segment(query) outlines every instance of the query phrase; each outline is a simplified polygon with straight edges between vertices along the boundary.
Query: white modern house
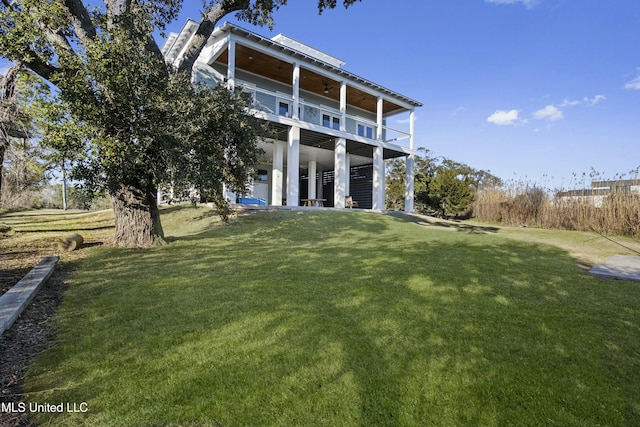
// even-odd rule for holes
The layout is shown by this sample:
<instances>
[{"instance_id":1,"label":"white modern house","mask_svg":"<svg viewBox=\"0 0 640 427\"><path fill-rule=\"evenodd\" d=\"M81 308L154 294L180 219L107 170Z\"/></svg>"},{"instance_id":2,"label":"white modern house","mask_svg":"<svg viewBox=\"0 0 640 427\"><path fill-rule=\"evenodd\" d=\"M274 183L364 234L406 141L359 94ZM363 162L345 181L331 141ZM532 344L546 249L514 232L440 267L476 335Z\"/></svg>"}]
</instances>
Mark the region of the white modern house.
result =
<instances>
[{"instance_id":1,"label":"white modern house","mask_svg":"<svg viewBox=\"0 0 640 427\"><path fill-rule=\"evenodd\" d=\"M618 180L596 181L591 181L591 188L587 189L572 190L559 192L556 196L556 203L581 203L590 204L598 208L602 207L606 198L615 194L634 195L640 195L640 179L627 179L625 180Z\"/></svg>"},{"instance_id":2,"label":"white modern house","mask_svg":"<svg viewBox=\"0 0 640 427\"><path fill-rule=\"evenodd\" d=\"M413 212L413 170L415 110L421 103L345 70L343 61L286 36L279 35L269 39L232 24L226 23L214 31L193 68L194 82L216 85L222 84L241 92L252 101L252 113L269 123L278 137L260 144L265 153L249 195L274 206L295 206L310 205L343 208L353 199L360 208L385 209L385 159L406 157L406 177L405 210ZM162 50L167 61L178 65L186 46L198 27L198 22L188 20L180 33L171 33Z\"/></svg>"}]
</instances>

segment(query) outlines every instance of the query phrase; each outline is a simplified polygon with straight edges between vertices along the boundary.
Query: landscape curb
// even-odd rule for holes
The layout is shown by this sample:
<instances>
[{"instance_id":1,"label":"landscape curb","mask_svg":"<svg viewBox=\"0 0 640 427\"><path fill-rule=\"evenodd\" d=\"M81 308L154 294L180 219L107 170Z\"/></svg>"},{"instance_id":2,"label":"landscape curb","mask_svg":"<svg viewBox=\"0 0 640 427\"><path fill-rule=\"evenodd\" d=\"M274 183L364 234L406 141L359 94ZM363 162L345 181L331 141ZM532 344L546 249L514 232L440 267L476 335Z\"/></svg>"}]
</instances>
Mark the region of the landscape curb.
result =
<instances>
[{"instance_id":1,"label":"landscape curb","mask_svg":"<svg viewBox=\"0 0 640 427\"><path fill-rule=\"evenodd\" d=\"M0 297L0 335L12 326L15 321L35 296L46 280L50 277L59 258L57 257L43 257L36 266L8 291Z\"/></svg>"}]
</instances>

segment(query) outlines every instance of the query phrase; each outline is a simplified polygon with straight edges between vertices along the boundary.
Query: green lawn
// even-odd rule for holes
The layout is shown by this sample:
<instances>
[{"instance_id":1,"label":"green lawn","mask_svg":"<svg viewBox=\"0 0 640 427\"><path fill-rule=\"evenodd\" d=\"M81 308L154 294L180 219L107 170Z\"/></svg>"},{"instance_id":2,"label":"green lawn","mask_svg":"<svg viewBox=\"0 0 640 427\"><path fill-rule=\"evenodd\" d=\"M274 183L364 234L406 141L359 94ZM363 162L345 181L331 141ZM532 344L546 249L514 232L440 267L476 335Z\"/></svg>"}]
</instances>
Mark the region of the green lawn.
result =
<instances>
[{"instance_id":1,"label":"green lawn","mask_svg":"<svg viewBox=\"0 0 640 427\"><path fill-rule=\"evenodd\" d=\"M175 209L165 215L170 244L145 251L93 247L79 263L58 315L58 343L31 367L25 389L27 402L87 402L88 413L42 414L37 419L45 425L130 426L168 425L229 426L532 425L619 426L640 425L640 283L620 281L602 281L584 274L570 255L558 247L513 239L496 228L453 224L445 227L425 226L391 216L359 212L264 212L240 217L227 227L214 222L208 211Z\"/></svg>"}]
</instances>

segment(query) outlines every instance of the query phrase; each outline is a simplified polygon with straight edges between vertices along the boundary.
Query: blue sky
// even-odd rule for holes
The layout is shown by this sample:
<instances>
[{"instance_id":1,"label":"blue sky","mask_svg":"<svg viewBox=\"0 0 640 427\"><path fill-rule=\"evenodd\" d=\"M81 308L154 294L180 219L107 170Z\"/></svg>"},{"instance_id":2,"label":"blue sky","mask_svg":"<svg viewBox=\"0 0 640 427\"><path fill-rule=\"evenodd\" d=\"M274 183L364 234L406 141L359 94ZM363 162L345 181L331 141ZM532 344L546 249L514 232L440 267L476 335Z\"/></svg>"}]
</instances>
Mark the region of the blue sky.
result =
<instances>
[{"instance_id":1,"label":"blue sky","mask_svg":"<svg viewBox=\"0 0 640 427\"><path fill-rule=\"evenodd\" d=\"M423 103L416 113L416 144L431 150L434 154L469 164L474 168L488 170L506 180L527 180L551 188L582 185L582 174L595 170L604 178L613 178L620 174L633 178L640 165L640 0L421 0L363 0L346 10L340 6L319 16L314 1L294 1L276 12L274 30L241 22L241 26L267 37L282 33L346 61L345 69ZM200 1L186 0L181 17L168 28L177 32L188 17L200 21ZM236 22L231 15L223 20Z\"/></svg>"},{"instance_id":2,"label":"blue sky","mask_svg":"<svg viewBox=\"0 0 640 427\"><path fill-rule=\"evenodd\" d=\"M467 163L475 168L488 170L506 180L525 180L553 188L582 184L582 174L595 169L604 178L613 178L620 173L633 178L640 164L640 0L459 0L454 2L438 0L364 0L345 10L342 5L319 16L314 1L293 1L276 12L274 29L252 27L246 23L238 24L266 37L283 33L346 61L345 69L422 102L425 106L417 110L416 145L430 149L436 155ZM198 10L185 8L181 20L171 29L178 30L188 16L199 21ZM236 22L231 15L224 20Z\"/></svg>"}]
</instances>

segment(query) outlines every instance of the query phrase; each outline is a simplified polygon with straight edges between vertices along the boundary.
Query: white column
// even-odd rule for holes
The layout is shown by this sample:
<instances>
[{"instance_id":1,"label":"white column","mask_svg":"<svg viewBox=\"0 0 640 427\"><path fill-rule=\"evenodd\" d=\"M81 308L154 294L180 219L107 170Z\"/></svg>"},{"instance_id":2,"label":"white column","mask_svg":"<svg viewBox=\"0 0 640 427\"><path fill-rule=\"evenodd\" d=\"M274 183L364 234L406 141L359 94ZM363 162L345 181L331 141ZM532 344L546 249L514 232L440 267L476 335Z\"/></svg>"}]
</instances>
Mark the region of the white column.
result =
<instances>
[{"instance_id":1,"label":"white column","mask_svg":"<svg viewBox=\"0 0 640 427\"><path fill-rule=\"evenodd\" d=\"M292 112L292 119L299 119L300 97L299 90L300 92L300 67L298 63L293 63L293 72L292 83L293 91L292 95L293 99Z\"/></svg>"},{"instance_id":2,"label":"white column","mask_svg":"<svg viewBox=\"0 0 640 427\"><path fill-rule=\"evenodd\" d=\"M345 181L345 195L347 196L351 195L350 188L350 161L350 157L349 153L346 154L345 165L346 176Z\"/></svg>"},{"instance_id":3,"label":"white column","mask_svg":"<svg viewBox=\"0 0 640 427\"><path fill-rule=\"evenodd\" d=\"M337 138L335 147L334 182L334 208L345 208L346 187L345 185L346 177L346 138Z\"/></svg>"},{"instance_id":4,"label":"white column","mask_svg":"<svg viewBox=\"0 0 640 427\"><path fill-rule=\"evenodd\" d=\"M341 113L340 122L340 131L346 131L346 127L347 93L347 88L346 83L342 80L340 88L340 115Z\"/></svg>"},{"instance_id":5,"label":"white column","mask_svg":"<svg viewBox=\"0 0 640 427\"><path fill-rule=\"evenodd\" d=\"M236 44L235 40L231 39L228 46L228 58L227 81L227 87L232 90L235 86L235 78L236 56Z\"/></svg>"},{"instance_id":6,"label":"white column","mask_svg":"<svg viewBox=\"0 0 640 427\"><path fill-rule=\"evenodd\" d=\"M384 183L385 175L385 166L382 146L379 145L374 148L373 179L373 200L372 208L375 210L383 210L385 202L385 181Z\"/></svg>"},{"instance_id":7,"label":"white column","mask_svg":"<svg viewBox=\"0 0 640 427\"><path fill-rule=\"evenodd\" d=\"M275 141L273 148L272 184L271 189L271 204L275 206L281 206L283 197L283 178L284 164L283 160L284 156L284 144L280 141Z\"/></svg>"},{"instance_id":8,"label":"white column","mask_svg":"<svg viewBox=\"0 0 640 427\"><path fill-rule=\"evenodd\" d=\"M299 166L300 144L300 128L296 126L292 126L289 130L288 137L287 169L287 206L299 206Z\"/></svg>"},{"instance_id":9,"label":"white column","mask_svg":"<svg viewBox=\"0 0 640 427\"><path fill-rule=\"evenodd\" d=\"M415 109L412 109L410 113L410 149L413 150L415 149L415 142L414 138L415 132Z\"/></svg>"},{"instance_id":10,"label":"white column","mask_svg":"<svg viewBox=\"0 0 640 427\"><path fill-rule=\"evenodd\" d=\"M383 140L383 101L382 97L379 96L377 99L377 131L376 138L379 142Z\"/></svg>"},{"instance_id":11,"label":"white column","mask_svg":"<svg viewBox=\"0 0 640 427\"><path fill-rule=\"evenodd\" d=\"M415 163L414 155L410 155L406 157L405 164L406 168L405 181L406 185L405 194L405 205L404 212L414 212L414 161Z\"/></svg>"},{"instance_id":12,"label":"white column","mask_svg":"<svg viewBox=\"0 0 640 427\"><path fill-rule=\"evenodd\" d=\"M308 198L313 199L318 198L317 195L316 188L317 182L316 178L317 166L317 162L314 160L310 160L308 166Z\"/></svg>"}]
</instances>

